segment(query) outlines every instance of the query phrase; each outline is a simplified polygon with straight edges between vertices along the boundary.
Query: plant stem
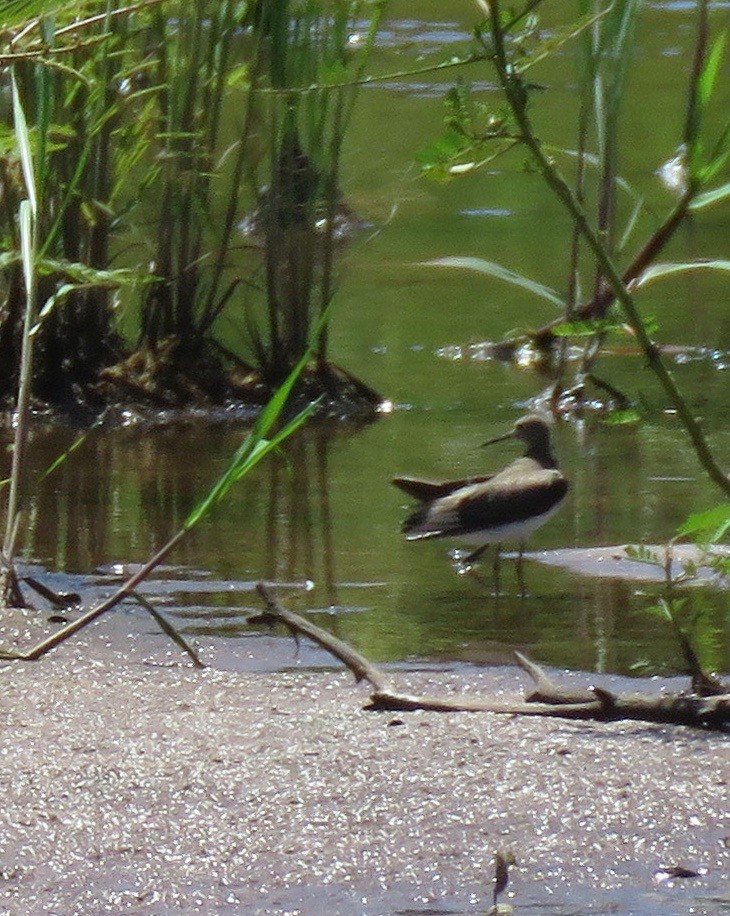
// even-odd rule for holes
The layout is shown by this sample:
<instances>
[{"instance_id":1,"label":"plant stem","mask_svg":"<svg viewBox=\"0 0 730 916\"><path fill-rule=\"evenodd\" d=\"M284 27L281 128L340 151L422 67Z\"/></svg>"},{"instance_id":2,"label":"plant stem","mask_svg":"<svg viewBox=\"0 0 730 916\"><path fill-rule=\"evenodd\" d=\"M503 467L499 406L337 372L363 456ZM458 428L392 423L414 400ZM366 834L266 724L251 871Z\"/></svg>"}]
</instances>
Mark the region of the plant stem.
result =
<instances>
[{"instance_id":1,"label":"plant stem","mask_svg":"<svg viewBox=\"0 0 730 916\"><path fill-rule=\"evenodd\" d=\"M543 151L541 143L534 133L527 111L528 96L524 85L507 58L498 0L490 2L490 14L493 43L493 62L506 97L521 132L523 142L531 154L545 181L568 212L591 250L605 279L619 303L646 357L649 368L654 372L686 430L702 467L708 475L726 494L730 494L730 479L717 464L707 444L699 424L690 410L673 377L661 358L659 349L649 334L633 298L624 283L616 267L565 180Z\"/></svg>"},{"instance_id":2,"label":"plant stem","mask_svg":"<svg viewBox=\"0 0 730 916\"><path fill-rule=\"evenodd\" d=\"M25 654L0 653L0 657L11 658L33 661L38 659L88 625L121 602L125 598L133 594L137 586L147 578L150 574L167 556L187 533L189 529L183 528L176 533L147 563L125 582L114 594L82 616L54 633L46 639L37 644L31 651Z\"/></svg>"}]
</instances>

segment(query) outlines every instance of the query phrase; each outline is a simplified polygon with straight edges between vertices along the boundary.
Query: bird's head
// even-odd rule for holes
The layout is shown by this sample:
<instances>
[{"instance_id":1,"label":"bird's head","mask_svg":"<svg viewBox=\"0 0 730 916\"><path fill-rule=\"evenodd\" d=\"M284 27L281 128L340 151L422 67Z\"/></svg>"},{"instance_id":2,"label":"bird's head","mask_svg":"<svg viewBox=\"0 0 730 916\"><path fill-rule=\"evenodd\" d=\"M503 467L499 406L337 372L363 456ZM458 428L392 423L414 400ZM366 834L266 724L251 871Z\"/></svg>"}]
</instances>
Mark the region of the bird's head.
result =
<instances>
[{"instance_id":1,"label":"bird's head","mask_svg":"<svg viewBox=\"0 0 730 916\"><path fill-rule=\"evenodd\" d=\"M517 420L512 430L504 435L489 440L482 445L489 445L510 439L516 439L526 444L526 456L532 457L539 461L544 467L554 466L555 462L551 450L550 426L544 418L535 414L529 414Z\"/></svg>"}]
</instances>

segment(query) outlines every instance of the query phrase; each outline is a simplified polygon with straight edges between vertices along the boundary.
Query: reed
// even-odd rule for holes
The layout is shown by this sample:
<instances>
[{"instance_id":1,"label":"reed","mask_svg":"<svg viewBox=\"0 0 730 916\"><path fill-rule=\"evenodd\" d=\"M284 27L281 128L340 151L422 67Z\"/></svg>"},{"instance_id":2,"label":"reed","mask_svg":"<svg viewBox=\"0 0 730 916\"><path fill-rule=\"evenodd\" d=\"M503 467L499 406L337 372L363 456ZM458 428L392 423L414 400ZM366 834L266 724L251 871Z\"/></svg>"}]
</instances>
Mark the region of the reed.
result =
<instances>
[{"instance_id":1,"label":"reed","mask_svg":"<svg viewBox=\"0 0 730 916\"><path fill-rule=\"evenodd\" d=\"M38 192L35 169L27 121L20 97L15 72L11 71L11 76L14 125L22 174L23 197L18 206L18 229L20 237L21 265L25 295L21 343L20 367L15 415L15 430L10 477L5 514L5 532L2 549L2 568L0 572L0 602L4 605L23 606L23 600L15 570L14 559L22 511L26 497L24 468L29 433L30 395L34 350L34 341L31 333L37 308L38 201Z\"/></svg>"},{"instance_id":2,"label":"reed","mask_svg":"<svg viewBox=\"0 0 730 916\"><path fill-rule=\"evenodd\" d=\"M37 329L34 392L43 399L70 407L77 404L82 392L97 380L99 371L118 358L122 344L115 328L114 291L133 280L132 272L112 269L112 240L118 227L123 188L117 176L130 166L129 141L118 143L116 136L123 110L118 90L126 78L131 55L125 48L127 21L112 14L113 5L108 3L104 13L88 18L80 36L68 33L69 24L87 12L99 12L97 3L63 5L54 16L32 18L9 31L9 59L14 61L18 87L28 119L28 137L35 161L39 207L37 212L39 325ZM6 191L0 206L0 232L10 253L2 266L5 307L0 336L0 393L10 397L18 382L17 354L22 330L20 284L21 261L17 242L16 203L23 190L18 181L17 158L11 151L2 162Z\"/></svg>"},{"instance_id":3,"label":"reed","mask_svg":"<svg viewBox=\"0 0 730 916\"><path fill-rule=\"evenodd\" d=\"M307 348L311 326L332 299L337 275L338 236L347 212L342 202L340 160L351 114L384 10L385 0L285 0L281 3L141 0L131 3L89 1L56 5L51 17L44 2L12 3L3 34L28 114L43 204L39 212L39 322L34 390L42 399L74 408L85 398L93 408L117 397L178 404L198 398L219 400L231 393L229 368L256 362L259 376L269 387L279 385ZM0 232L10 253L0 263L6 317L0 324L0 393L9 398L16 387L22 316L22 281L17 228L18 162L12 155L0 158L0 174L8 190L0 203ZM222 327L247 328L250 353L233 353L217 339ZM242 215L254 204L260 217L261 249L240 235ZM325 326L318 341L316 361L326 360L328 334ZM350 37L364 22L364 39L354 45Z\"/></svg>"},{"instance_id":4,"label":"reed","mask_svg":"<svg viewBox=\"0 0 730 916\"><path fill-rule=\"evenodd\" d=\"M263 44L260 77L251 97L262 123L266 152L250 175L258 206L246 223L250 236L257 235L263 243L267 323L265 329L248 320L251 343L266 377L275 380L286 374L298 358L313 322L328 306L334 292L336 255L342 241L358 228L359 220L349 208L341 189L341 156L360 82L372 52L385 7L384 0L375 3L308 0L283 0L278 4L262 5L256 26ZM328 327L321 330L316 356L320 362L327 358ZM368 21L367 31L354 45L350 37L361 32L360 19Z\"/></svg>"}]
</instances>

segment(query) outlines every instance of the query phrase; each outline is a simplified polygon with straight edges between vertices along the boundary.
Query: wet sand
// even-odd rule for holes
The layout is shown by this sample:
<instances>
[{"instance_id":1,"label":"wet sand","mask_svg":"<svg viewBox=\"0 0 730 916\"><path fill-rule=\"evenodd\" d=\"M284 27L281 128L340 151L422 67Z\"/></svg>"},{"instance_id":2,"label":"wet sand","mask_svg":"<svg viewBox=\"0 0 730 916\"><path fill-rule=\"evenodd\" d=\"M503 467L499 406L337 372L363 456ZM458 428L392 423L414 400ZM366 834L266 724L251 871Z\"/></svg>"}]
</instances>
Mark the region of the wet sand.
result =
<instances>
[{"instance_id":1,"label":"wet sand","mask_svg":"<svg viewBox=\"0 0 730 916\"><path fill-rule=\"evenodd\" d=\"M375 713L362 710L368 693L345 672L298 670L284 672L192 670L161 640L104 646L89 632L37 663L8 664L0 668L2 739L0 858L0 914L183 913L301 913L305 914L486 913L492 902L493 855L497 849L512 850L518 860L502 902L512 902L517 913L720 914L730 909L730 737L716 733L632 722L603 724L507 717L493 714ZM526 683L516 668L397 672L398 683L412 692L480 692L504 698L518 697ZM700 877L663 882L655 875L662 865L692 868ZM268 642L247 640L251 669ZM590 683L588 675L559 675L568 682Z\"/></svg>"}]
</instances>

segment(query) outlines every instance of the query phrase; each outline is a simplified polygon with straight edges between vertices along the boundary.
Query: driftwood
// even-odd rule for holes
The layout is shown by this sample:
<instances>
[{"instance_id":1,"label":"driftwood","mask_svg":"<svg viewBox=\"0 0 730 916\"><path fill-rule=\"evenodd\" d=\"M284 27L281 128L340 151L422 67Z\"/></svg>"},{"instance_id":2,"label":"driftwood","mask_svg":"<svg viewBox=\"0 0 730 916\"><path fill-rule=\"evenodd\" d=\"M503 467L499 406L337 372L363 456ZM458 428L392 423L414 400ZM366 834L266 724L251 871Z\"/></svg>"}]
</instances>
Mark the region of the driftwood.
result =
<instances>
[{"instance_id":1,"label":"driftwood","mask_svg":"<svg viewBox=\"0 0 730 916\"><path fill-rule=\"evenodd\" d=\"M373 689L366 709L395 711L484 712L513 715L543 716L604 721L625 719L723 729L730 727L730 688L724 694L705 697L697 695L669 695L615 694L599 687L577 690L567 690L557 685L536 665L519 652L515 652L516 661L533 679L536 688L522 702L499 703L483 698L420 696L401 693L384 673L348 644L282 606L265 584L259 582L257 589L271 618L280 621L296 636L305 636L332 654L353 672L357 682L366 680Z\"/></svg>"}]
</instances>

